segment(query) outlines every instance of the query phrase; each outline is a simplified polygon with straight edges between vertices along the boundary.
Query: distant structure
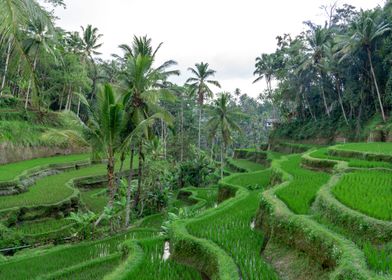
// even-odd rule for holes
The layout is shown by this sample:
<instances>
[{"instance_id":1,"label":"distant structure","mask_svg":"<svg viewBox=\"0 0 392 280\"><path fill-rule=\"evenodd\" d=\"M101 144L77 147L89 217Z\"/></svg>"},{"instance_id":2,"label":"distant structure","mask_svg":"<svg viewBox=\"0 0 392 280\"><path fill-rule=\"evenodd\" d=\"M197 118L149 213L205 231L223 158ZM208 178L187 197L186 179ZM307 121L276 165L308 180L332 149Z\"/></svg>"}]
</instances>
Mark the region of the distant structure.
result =
<instances>
[{"instance_id":1,"label":"distant structure","mask_svg":"<svg viewBox=\"0 0 392 280\"><path fill-rule=\"evenodd\" d=\"M272 129L274 128L280 123L278 119L274 118L270 118L265 120L264 125L266 129Z\"/></svg>"}]
</instances>

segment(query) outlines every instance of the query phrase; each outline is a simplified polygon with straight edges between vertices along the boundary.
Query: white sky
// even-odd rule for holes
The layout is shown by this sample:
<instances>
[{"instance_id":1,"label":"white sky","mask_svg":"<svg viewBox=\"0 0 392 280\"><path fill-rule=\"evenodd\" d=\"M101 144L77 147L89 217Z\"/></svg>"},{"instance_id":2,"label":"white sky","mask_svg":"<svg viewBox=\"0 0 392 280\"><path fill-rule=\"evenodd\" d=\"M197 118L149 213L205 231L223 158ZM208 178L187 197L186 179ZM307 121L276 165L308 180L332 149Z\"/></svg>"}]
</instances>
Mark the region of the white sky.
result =
<instances>
[{"instance_id":1,"label":"white sky","mask_svg":"<svg viewBox=\"0 0 392 280\"><path fill-rule=\"evenodd\" d=\"M273 52L276 48L276 36L285 33L298 34L304 29L303 21L310 20L322 24L325 17L319 6L331 3L331 0L220 0L109 0L66 0L67 9L58 8L55 13L60 19L57 23L68 31L80 31L80 26L90 24L98 28L103 35L102 58L110 58L111 53L120 53L118 45L124 43L130 44L134 35L140 36L147 35L152 38L154 47L160 42L164 43L158 54L157 63L172 59L179 63L178 67L181 71L181 77L174 80L180 83L184 82L189 75L187 68L201 61L208 62L211 68L217 71L216 79L220 81L223 90L232 92L236 87L253 96L257 96L264 88L264 81L252 85L255 58L265 52ZM347 3L362 9L372 8L378 5L382 5L386 0L339 0L340 4ZM220 90L213 87L214 92Z\"/></svg>"}]
</instances>

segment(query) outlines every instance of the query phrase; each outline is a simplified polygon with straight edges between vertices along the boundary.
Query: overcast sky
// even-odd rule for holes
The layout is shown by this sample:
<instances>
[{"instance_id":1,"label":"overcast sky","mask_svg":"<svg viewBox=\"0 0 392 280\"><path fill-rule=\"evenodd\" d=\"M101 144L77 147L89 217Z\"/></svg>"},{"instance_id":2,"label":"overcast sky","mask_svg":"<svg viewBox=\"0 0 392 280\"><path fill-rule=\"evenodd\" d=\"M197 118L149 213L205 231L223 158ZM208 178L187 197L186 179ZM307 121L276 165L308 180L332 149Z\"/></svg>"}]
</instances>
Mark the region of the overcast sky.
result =
<instances>
[{"instance_id":1,"label":"overcast sky","mask_svg":"<svg viewBox=\"0 0 392 280\"><path fill-rule=\"evenodd\" d=\"M264 88L264 81L252 85L255 58L262 53L273 52L276 48L276 36L285 33L298 34L304 29L303 21L310 20L320 23L324 23L325 15L319 6L330 4L331 0L188 0L66 0L67 9L57 8L55 13L60 19L57 23L68 31L80 31L80 26L90 24L98 28L103 35L102 58L110 58L111 53L121 53L118 48L119 44L126 43L130 44L134 35L140 36L147 35L152 38L154 47L160 42L164 43L158 54L157 63L170 59L175 59L182 74L175 82L183 83L190 73L186 69L198 62L208 62L211 68L217 71L216 79L220 81L224 91L234 91L235 87L253 96L257 96ZM362 9L372 8L378 5L383 5L384 0L340 0L339 4L348 3Z\"/></svg>"}]
</instances>

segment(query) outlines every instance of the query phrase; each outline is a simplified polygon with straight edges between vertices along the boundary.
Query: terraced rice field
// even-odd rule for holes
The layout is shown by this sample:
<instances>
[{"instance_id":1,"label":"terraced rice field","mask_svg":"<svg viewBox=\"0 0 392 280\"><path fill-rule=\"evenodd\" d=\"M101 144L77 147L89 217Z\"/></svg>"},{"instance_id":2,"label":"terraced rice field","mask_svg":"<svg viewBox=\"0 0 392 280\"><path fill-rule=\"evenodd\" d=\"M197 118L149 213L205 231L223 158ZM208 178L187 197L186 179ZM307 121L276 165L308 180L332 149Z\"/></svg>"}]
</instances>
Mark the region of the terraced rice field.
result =
<instances>
[{"instance_id":1,"label":"terraced rice field","mask_svg":"<svg viewBox=\"0 0 392 280\"><path fill-rule=\"evenodd\" d=\"M371 171L365 170L346 174L345 173L336 186L334 186L332 191L336 198L344 204L367 215L379 219L392 221L392 172L388 171L379 171L375 170Z\"/></svg>"},{"instance_id":2,"label":"terraced rice field","mask_svg":"<svg viewBox=\"0 0 392 280\"><path fill-rule=\"evenodd\" d=\"M352 151L356 151L368 153L370 153L392 155L392 143L388 142L371 142L367 143L351 143L334 146L333 148L341 150Z\"/></svg>"},{"instance_id":3,"label":"terraced rice field","mask_svg":"<svg viewBox=\"0 0 392 280\"><path fill-rule=\"evenodd\" d=\"M265 169L265 166L261 164L244 159L229 159L229 163L241 169L247 170L248 172L257 171Z\"/></svg>"},{"instance_id":4,"label":"terraced rice field","mask_svg":"<svg viewBox=\"0 0 392 280\"><path fill-rule=\"evenodd\" d=\"M85 161L90 159L90 154L72 154L74 155L57 156L44 158L40 158L29 160L13 163L2 165L0 165L0 181L7 181L12 180L16 177L20 175L25 171L31 169L52 164L59 164L70 163L80 161Z\"/></svg>"},{"instance_id":5,"label":"terraced rice field","mask_svg":"<svg viewBox=\"0 0 392 280\"><path fill-rule=\"evenodd\" d=\"M285 202L290 209L297 214L308 214L312 204L320 187L327 182L330 176L327 173L308 170L301 167L301 156L299 155L288 156L288 160L283 162L281 166L283 170L289 173L294 179L285 187L277 191L276 194L281 200Z\"/></svg>"},{"instance_id":6,"label":"terraced rice field","mask_svg":"<svg viewBox=\"0 0 392 280\"><path fill-rule=\"evenodd\" d=\"M370 161L353 158L334 156L328 154L328 148L322 148L310 153L310 156L314 158L323 159L327 159L334 160L343 161L347 162L349 167L368 168L392 168L392 163L387 162L375 161Z\"/></svg>"},{"instance_id":7,"label":"terraced rice field","mask_svg":"<svg viewBox=\"0 0 392 280\"><path fill-rule=\"evenodd\" d=\"M28 191L17 195L7 196L1 197L0 202L0 209L6 209L16 207L25 207L51 204L59 202L71 196L75 190L68 183L73 179L88 176L97 176L106 174L106 166L103 164L98 164L87 167L69 171L38 179L35 184L29 187ZM125 161L125 166L127 166L129 162ZM116 166L118 171L119 165Z\"/></svg>"},{"instance_id":8,"label":"terraced rice field","mask_svg":"<svg viewBox=\"0 0 392 280\"><path fill-rule=\"evenodd\" d=\"M277 279L275 272L260 256L260 249L263 243L263 237L262 233L253 229L252 224L253 219L259 204L259 195L261 191L257 190L248 193L247 197L240 200L233 204L230 208L197 222L188 225L188 231L195 236L211 240L217 244L222 248L233 258L239 269L242 279ZM256 182L261 184L269 181L269 172L258 172L255 174L252 173L236 174L236 180L230 180L230 177L224 179L233 184L234 181L240 186L245 187ZM259 175L260 181L254 180ZM247 178L253 178L248 181Z\"/></svg>"}]
</instances>

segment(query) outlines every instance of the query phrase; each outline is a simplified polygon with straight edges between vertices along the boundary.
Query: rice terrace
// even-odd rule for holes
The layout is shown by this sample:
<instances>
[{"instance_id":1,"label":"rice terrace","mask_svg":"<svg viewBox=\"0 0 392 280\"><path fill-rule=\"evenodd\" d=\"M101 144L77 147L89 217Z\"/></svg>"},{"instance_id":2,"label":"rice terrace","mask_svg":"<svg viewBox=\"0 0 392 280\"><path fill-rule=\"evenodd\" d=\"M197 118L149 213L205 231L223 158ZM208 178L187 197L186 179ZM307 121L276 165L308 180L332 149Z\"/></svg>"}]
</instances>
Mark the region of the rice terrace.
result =
<instances>
[{"instance_id":1,"label":"rice terrace","mask_svg":"<svg viewBox=\"0 0 392 280\"><path fill-rule=\"evenodd\" d=\"M328 280L392 280L392 0L329 0L221 1L19 0L0 0L0 280L58 279L153 280Z\"/></svg>"}]
</instances>

